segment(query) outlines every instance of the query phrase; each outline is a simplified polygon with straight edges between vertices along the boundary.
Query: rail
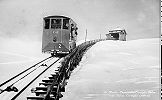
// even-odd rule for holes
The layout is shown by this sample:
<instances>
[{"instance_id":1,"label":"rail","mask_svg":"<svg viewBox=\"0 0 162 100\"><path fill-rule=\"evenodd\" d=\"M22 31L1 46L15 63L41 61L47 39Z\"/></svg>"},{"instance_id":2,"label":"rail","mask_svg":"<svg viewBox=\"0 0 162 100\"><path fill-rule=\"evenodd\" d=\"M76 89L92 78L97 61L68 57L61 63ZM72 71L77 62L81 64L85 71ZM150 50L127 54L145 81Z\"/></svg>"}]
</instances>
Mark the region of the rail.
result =
<instances>
[{"instance_id":1,"label":"rail","mask_svg":"<svg viewBox=\"0 0 162 100\"><path fill-rule=\"evenodd\" d=\"M25 70L14 76L15 76L9 79L10 79L2 83L1 85L0 94L2 94L2 95L0 95L0 97L1 99L6 98L6 96L8 95L8 97L7 97L8 99L15 100L25 89L28 88L29 85L32 84L38 77L41 76L44 72L49 69L53 64L55 64L57 61L60 60L61 58L58 59L57 60L54 59L54 57L49 57L44 59L45 59L24 70ZM28 76L31 77L32 75L37 75L35 77L33 77L34 79L31 79L31 81L29 81L29 83L26 80L28 78ZM21 80L21 83L24 82L25 84L24 86L22 86L21 87L19 86L19 82ZM39 72L38 75L37 72ZM54 62L53 60L55 60ZM52 62L52 64L50 64ZM39 71L41 71L40 73ZM31 73L33 74L31 75ZM2 88L4 88L3 90ZM16 92L18 92L17 94ZM40 70L37 70L40 69ZM48 66L47 65L48 64ZM18 83L16 84L16 83ZM7 87L5 88L5 87ZM6 92L4 93L4 92ZM5 95L7 95L5 96ZM52 60L53 59L53 60ZM50 62L49 62L50 61ZM50 64L50 65L49 65ZM30 75L30 76L29 75ZM26 77L27 77L27 78ZM14 93L13 93L14 92ZM3 93L3 94L2 93Z\"/></svg>"},{"instance_id":2,"label":"rail","mask_svg":"<svg viewBox=\"0 0 162 100\"><path fill-rule=\"evenodd\" d=\"M77 46L70 54L63 58L65 59L61 62L61 67L60 65L55 73L56 74L51 76L53 77L49 77L49 80L43 83L39 83L45 86L43 87L36 87L36 91L34 93L37 95L35 96L30 96L32 97L28 96L27 99L30 100L60 100L58 99L64 96L60 93L63 92L65 92L65 87L67 83L66 80L70 78L70 76L71 72L75 69L81 60L83 55L86 50L96 43L100 41L104 41L106 39L96 39L98 40L93 40L85 42ZM41 91L41 92L39 91L40 89Z\"/></svg>"},{"instance_id":3,"label":"rail","mask_svg":"<svg viewBox=\"0 0 162 100\"><path fill-rule=\"evenodd\" d=\"M31 83L29 83L22 89L20 90L22 91L18 91L20 92L16 94L11 100L15 100L27 87L31 84L41 75L53 65L58 61L62 58L60 58L58 59L49 66L39 74L32 80L29 82Z\"/></svg>"},{"instance_id":4,"label":"rail","mask_svg":"<svg viewBox=\"0 0 162 100\"><path fill-rule=\"evenodd\" d=\"M30 67L23 71L11 78L0 84L0 87L6 84L17 77L21 75L32 68L45 61L49 59L50 58L52 57L49 57L41 61Z\"/></svg>"}]
</instances>

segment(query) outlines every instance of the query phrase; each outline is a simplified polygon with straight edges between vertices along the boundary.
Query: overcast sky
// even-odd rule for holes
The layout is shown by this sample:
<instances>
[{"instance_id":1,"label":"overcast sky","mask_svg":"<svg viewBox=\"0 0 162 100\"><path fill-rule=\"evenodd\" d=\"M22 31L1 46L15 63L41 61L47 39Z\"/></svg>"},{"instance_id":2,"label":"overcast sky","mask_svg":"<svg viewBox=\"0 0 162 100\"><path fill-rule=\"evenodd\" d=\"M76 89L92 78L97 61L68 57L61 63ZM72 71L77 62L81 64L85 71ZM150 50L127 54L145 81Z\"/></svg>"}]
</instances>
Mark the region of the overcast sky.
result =
<instances>
[{"instance_id":1,"label":"overcast sky","mask_svg":"<svg viewBox=\"0 0 162 100\"><path fill-rule=\"evenodd\" d=\"M84 39L85 35L85 30L88 29L88 39L94 39L99 38L100 34L104 38L109 29L117 28L117 26L125 28L128 34L128 40L146 38L159 37L160 17L159 8L160 10L160 0L0 0L0 37L5 38L16 38L28 40L29 39L39 41L41 41L42 31L42 18L49 15L64 15L72 18L78 25L79 30L78 31L79 35L78 40Z\"/></svg>"}]
</instances>

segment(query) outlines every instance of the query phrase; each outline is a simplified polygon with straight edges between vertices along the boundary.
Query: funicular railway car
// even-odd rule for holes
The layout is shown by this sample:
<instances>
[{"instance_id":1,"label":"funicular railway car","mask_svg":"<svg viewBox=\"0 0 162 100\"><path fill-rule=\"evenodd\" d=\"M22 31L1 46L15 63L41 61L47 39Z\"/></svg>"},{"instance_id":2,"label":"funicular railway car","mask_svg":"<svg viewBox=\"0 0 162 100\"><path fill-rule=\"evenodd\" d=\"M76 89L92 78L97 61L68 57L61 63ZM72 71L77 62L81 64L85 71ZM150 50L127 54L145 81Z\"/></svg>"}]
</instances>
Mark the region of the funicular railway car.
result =
<instances>
[{"instance_id":1,"label":"funicular railway car","mask_svg":"<svg viewBox=\"0 0 162 100\"><path fill-rule=\"evenodd\" d=\"M77 25L71 18L63 16L48 16L44 18L43 32L42 45L42 52L45 53L49 53L53 56L60 57L64 56L71 52L76 46L77 32Z\"/></svg>"}]
</instances>

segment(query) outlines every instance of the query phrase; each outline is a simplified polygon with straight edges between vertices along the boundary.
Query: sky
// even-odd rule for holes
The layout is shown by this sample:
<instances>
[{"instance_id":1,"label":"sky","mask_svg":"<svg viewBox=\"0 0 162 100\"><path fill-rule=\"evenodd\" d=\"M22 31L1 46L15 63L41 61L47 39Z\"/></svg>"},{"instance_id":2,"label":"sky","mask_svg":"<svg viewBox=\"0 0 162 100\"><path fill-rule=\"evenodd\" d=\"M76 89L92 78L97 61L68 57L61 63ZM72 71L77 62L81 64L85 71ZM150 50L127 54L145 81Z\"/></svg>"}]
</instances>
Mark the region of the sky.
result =
<instances>
[{"instance_id":1,"label":"sky","mask_svg":"<svg viewBox=\"0 0 162 100\"><path fill-rule=\"evenodd\" d=\"M125 28L127 33L127 39L130 40L145 38L150 38L159 37L160 31L160 0L0 0L0 38L14 38L19 39L25 41L29 41L29 40L41 42L42 37L42 33L43 27L42 28L43 21L43 17L51 15L62 15L67 16L73 19L77 23L78 27L78 41L84 39L86 30L86 28L88 32L87 39L96 39L100 37L105 38L105 34L107 34L109 30L119 27Z\"/></svg>"}]
</instances>

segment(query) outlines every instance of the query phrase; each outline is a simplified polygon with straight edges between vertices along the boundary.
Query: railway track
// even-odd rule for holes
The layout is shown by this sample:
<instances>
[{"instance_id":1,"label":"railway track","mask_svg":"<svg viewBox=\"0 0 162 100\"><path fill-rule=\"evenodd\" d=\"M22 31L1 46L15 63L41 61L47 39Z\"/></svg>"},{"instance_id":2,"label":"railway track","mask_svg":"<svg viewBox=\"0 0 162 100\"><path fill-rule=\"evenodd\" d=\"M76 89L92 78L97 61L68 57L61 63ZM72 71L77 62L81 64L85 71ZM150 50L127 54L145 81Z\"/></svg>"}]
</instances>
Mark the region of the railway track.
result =
<instances>
[{"instance_id":1,"label":"railway track","mask_svg":"<svg viewBox=\"0 0 162 100\"><path fill-rule=\"evenodd\" d=\"M53 69L58 68L55 66L59 66L59 62L58 65L54 66L54 64L55 64L62 58L60 58L49 57L37 63L23 71L9 79L4 82L0 84L0 90L1 88L0 95L1 100L24 100L24 99L26 100L26 93L28 93L30 89L31 91L31 86L33 85L35 86L38 81L40 81L43 77L48 76L49 71L51 74L53 70Z\"/></svg>"},{"instance_id":2,"label":"railway track","mask_svg":"<svg viewBox=\"0 0 162 100\"><path fill-rule=\"evenodd\" d=\"M103 40L91 40L93 41L88 41L78 46L68 55L61 60L61 59L62 58L57 58L49 57L41 61L25 70L16 75L10 79L1 84L0 85L0 89L2 89L0 92L0 96L1 100L47 100L60 100L58 99L64 96L60 93L63 92L65 92L65 87L67 83L66 80L69 79L71 72L74 70L81 60L83 55L85 51L97 42L101 41L105 41ZM57 63L60 62L61 61L61 63Z\"/></svg>"},{"instance_id":3,"label":"railway track","mask_svg":"<svg viewBox=\"0 0 162 100\"><path fill-rule=\"evenodd\" d=\"M58 99L64 96L60 93L63 92L65 92L65 87L67 83L66 80L69 79L71 73L74 69L79 63L84 52L88 47L92 45L93 44L85 46L81 47L83 46L78 47L75 49L68 55L67 55L61 63L61 67L60 65L55 71L55 73L50 75L46 80L41 80L43 81L39 83L39 86L38 86L33 89L33 94L35 95L29 96L28 95L27 100L60 100Z\"/></svg>"},{"instance_id":4,"label":"railway track","mask_svg":"<svg viewBox=\"0 0 162 100\"><path fill-rule=\"evenodd\" d=\"M28 100L60 100L58 99L62 97L62 94L59 92L65 92L65 87L66 83L65 78L63 75L67 72L63 72L63 71L65 68L64 69L62 65L56 68L58 69L55 69L55 73L49 75L48 78L44 79L40 82L39 81L39 86L36 87L32 89L33 96L32 94L32 96L28 96L27 99Z\"/></svg>"}]
</instances>

